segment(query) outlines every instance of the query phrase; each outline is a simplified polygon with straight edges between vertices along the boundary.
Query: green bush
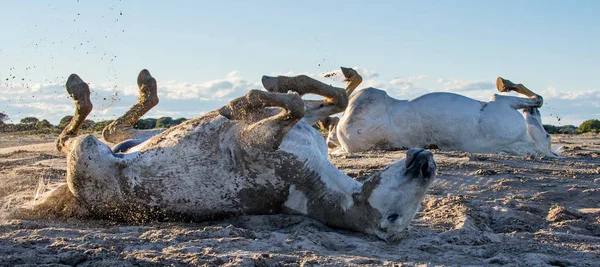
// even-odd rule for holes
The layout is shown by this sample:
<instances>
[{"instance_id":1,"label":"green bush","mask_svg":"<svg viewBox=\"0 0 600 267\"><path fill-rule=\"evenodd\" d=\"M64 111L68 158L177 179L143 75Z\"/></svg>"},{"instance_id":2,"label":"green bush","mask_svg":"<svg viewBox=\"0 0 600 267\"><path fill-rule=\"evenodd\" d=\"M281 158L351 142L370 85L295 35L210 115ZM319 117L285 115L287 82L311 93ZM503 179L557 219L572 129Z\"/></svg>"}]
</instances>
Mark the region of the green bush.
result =
<instances>
[{"instance_id":1,"label":"green bush","mask_svg":"<svg viewBox=\"0 0 600 267\"><path fill-rule=\"evenodd\" d=\"M591 119L583 122L577 129L577 133L584 133L588 132L599 133L600 131L600 120L595 119Z\"/></svg>"},{"instance_id":2,"label":"green bush","mask_svg":"<svg viewBox=\"0 0 600 267\"><path fill-rule=\"evenodd\" d=\"M94 131L97 132L102 132L102 131L105 127L111 123L112 123L113 120L103 120L105 121L100 121L95 123L94 126Z\"/></svg>"},{"instance_id":3,"label":"green bush","mask_svg":"<svg viewBox=\"0 0 600 267\"><path fill-rule=\"evenodd\" d=\"M173 119L170 117L160 117L156 122L156 128L169 128L173 123Z\"/></svg>"},{"instance_id":4,"label":"green bush","mask_svg":"<svg viewBox=\"0 0 600 267\"><path fill-rule=\"evenodd\" d=\"M35 128L39 130L43 129L52 128L53 126L48 120L44 119L39 121L38 121L35 126Z\"/></svg>"},{"instance_id":5,"label":"green bush","mask_svg":"<svg viewBox=\"0 0 600 267\"><path fill-rule=\"evenodd\" d=\"M39 119L35 117L26 117L22 119L21 118L20 124L29 125L33 126L34 125L39 122Z\"/></svg>"},{"instance_id":6,"label":"green bush","mask_svg":"<svg viewBox=\"0 0 600 267\"><path fill-rule=\"evenodd\" d=\"M556 134L558 133L558 129L559 127L552 125L548 125L544 124L543 127L548 134Z\"/></svg>"},{"instance_id":7,"label":"green bush","mask_svg":"<svg viewBox=\"0 0 600 267\"><path fill-rule=\"evenodd\" d=\"M5 124L5 121L8 121L10 119L8 115L2 112L0 112L0 123L1 125Z\"/></svg>"},{"instance_id":8,"label":"green bush","mask_svg":"<svg viewBox=\"0 0 600 267\"><path fill-rule=\"evenodd\" d=\"M552 134L576 134L577 127L576 127L572 125L559 126L549 125L543 125L543 126L547 133Z\"/></svg>"},{"instance_id":9,"label":"green bush","mask_svg":"<svg viewBox=\"0 0 600 267\"><path fill-rule=\"evenodd\" d=\"M158 119L152 118L148 118L144 119L139 119L133 126L133 128L138 129L151 129L156 128L157 120Z\"/></svg>"},{"instance_id":10,"label":"green bush","mask_svg":"<svg viewBox=\"0 0 600 267\"><path fill-rule=\"evenodd\" d=\"M176 125L180 124L188 119L181 117L180 118L173 120L173 124L171 125Z\"/></svg>"},{"instance_id":11,"label":"green bush","mask_svg":"<svg viewBox=\"0 0 600 267\"><path fill-rule=\"evenodd\" d=\"M62 118L57 126L60 130L63 130L69 124L73 117L72 115L67 115Z\"/></svg>"}]
</instances>

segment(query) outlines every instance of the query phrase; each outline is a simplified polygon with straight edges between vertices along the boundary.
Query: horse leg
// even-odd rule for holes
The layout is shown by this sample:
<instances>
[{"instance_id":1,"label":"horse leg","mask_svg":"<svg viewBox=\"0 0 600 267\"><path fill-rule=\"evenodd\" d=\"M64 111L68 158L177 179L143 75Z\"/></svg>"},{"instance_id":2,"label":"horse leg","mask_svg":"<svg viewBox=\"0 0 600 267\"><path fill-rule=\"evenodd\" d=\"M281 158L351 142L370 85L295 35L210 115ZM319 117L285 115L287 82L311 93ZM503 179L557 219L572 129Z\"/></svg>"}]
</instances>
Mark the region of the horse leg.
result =
<instances>
[{"instance_id":1,"label":"horse leg","mask_svg":"<svg viewBox=\"0 0 600 267\"><path fill-rule=\"evenodd\" d=\"M323 130L329 132L335 129L339 121L339 118L337 117L327 117L321 120L320 120L316 123L317 127L318 127Z\"/></svg>"},{"instance_id":2,"label":"horse leg","mask_svg":"<svg viewBox=\"0 0 600 267\"><path fill-rule=\"evenodd\" d=\"M268 92L284 93L291 91L297 92L301 95L308 94L315 94L323 96L325 100L304 100L304 104L306 108L306 112L304 116L304 120L311 125L322 119L334 114L344 111L348 104L348 95L344 89L331 86L304 75L294 76L295 77L281 76L273 77L263 76L262 81L263 85Z\"/></svg>"},{"instance_id":3,"label":"horse leg","mask_svg":"<svg viewBox=\"0 0 600 267\"><path fill-rule=\"evenodd\" d=\"M90 94L89 85L82 80L77 74L71 74L68 78L66 85L66 89L74 101L76 108L74 116L69 123L57 138L56 141L56 146L57 150L66 153L70 152L70 146L77 135L84 121L92 110L93 106L90 99Z\"/></svg>"},{"instance_id":4,"label":"horse leg","mask_svg":"<svg viewBox=\"0 0 600 267\"><path fill-rule=\"evenodd\" d=\"M137 103L132 106L126 113L112 122L103 129L103 138L107 141L113 143L118 143L125 140L132 139L137 139L148 138L157 134L163 131L163 129L153 130L140 130L132 128L134 123L151 109L158 104L159 100L157 92L157 84L155 78L152 77L148 70L144 69L139 74L137 79L140 95Z\"/></svg>"},{"instance_id":5,"label":"horse leg","mask_svg":"<svg viewBox=\"0 0 600 267\"><path fill-rule=\"evenodd\" d=\"M353 92L358 86L362 81L362 77L354 69L350 68L341 67L342 74L344 75L347 85L345 90L348 97L350 97ZM332 129L335 130L335 126L331 127L332 117L326 117L315 122L318 128L323 131L327 131L331 135L332 133Z\"/></svg>"},{"instance_id":6,"label":"horse leg","mask_svg":"<svg viewBox=\"0 0 600 267\"><path fill-rule=\"evenodd\" d=\"M257 90L252 90L244 96L233 100L225 107L218 111L223 115L233 120L240 120L248 123L248 125L243 127L238 133L241 141L245 147L260 148L267 150L274 150L278 148L285 136L299 120L303 117L305 109L301 97L296 94L284 94L274 93ZM282 109L279 113L273 116L269 116L267 107L278 107Z\"/></svg>"},{"instance_id":7,"label":"horse leg","mask_svg":"<svg viewBox=\"0 0 600 267\"><path fill-rule=\"evenodd\" d=\"M539 95L534 98L525 98L513 96L499 95L494 95L490 101L497 102L506 102L511 108L515 109L519 109L540 108L543 103L543 98Z\"/></svg>"},{"instance_id":8,"label":"horse leg","mask_svg":"<svg viewBox=\"0 0 600 267\"><path fill-rule=\"evenodd\" d=\"M346 91L349 98L350 97L352 93L358 86L362 81L362 78L354 69L350 68L341 67L342 74L343 74L347 83Z\"/></svg>"},{"instance_id":9,"label":"horse leg","mask_svg":"<svg viewBox=\"0 0 600 267\"><path fill-rule=\"evenodd\" d=\"M110 204L124 196L121 190L124 181L120 178L119 158L115 157L109 147L90 134L77 136L83 122L92 110L93 106L90 100L90 93L89 86L77 74L70 74L66 84L66 89L75 102L76 110L73 118L57 138L56 145L58 150L67 154L67 186L53 192L50 199L43 201L40 206L34 207L35 212L47 210L48 205L55 206L58 213L68 212L81 204L94 208L95 207L108 208ZM112 211L117 210L112 206ZM56 201L67 201L61 203ZM72 194L64 194L68 192Z\"/></svg>"},{"instance_id":10,"label":"horse leg","mask_svg":"<svg viewBox=\"0 0 600 267\"><path fill-rule=\"evenodd\" d=\"M530 98L533 98L540 97L539 95L533 92L527 88L522 84L515 84L509 80L498 77L496 81L496 86L498 91L501 92L507 92L514 91L520 94L522 94Z\"/></svg>"},{"instance_id":11,"label":"horse leg","mask_svg":"<svg viewBox=\"0 0 600 267\"><path fill-rule=\"evenodd\" d=\"M539 108L532 107L528 108L524 108L522 111L525 116L525 119L528 125L532 125L537 126L543 129L543 125L541 119L541 115L538 109Z\"/></svg>"},{"instance_id":12,"label":"horse leg","mask_svg":"<svg viewBox=\"0 0 600 267\"><path fill-rule=\"evenodd\" d=\"M328 135L326 139L326 144L327 144L329 148L333 148L341 146L340 145L340 144L337 137L337 126L339 122L340 119L338 117L335 117L331 118L331 123L328 128Z\"/></svg>"}]
</instances>

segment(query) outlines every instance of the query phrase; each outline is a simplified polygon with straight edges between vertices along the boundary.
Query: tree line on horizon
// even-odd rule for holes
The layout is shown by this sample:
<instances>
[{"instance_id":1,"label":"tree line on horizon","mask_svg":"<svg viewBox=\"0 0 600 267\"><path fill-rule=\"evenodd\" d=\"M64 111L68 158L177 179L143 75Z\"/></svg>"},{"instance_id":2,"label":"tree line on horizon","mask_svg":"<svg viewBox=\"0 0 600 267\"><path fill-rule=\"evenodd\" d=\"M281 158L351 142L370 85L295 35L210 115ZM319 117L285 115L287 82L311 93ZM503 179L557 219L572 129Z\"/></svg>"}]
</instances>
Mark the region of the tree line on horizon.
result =
<instances>
[{"instance_id":1,"label":"tree line on horizon","mask_svg":"<svg viewBox=\"0 0 600 267\"><path fill-rule=\"evenodd\" d=\"M73 117L72 115L64 116L57 125L53 125L47 119L39 119L35 117L26 117L20 120L20 122L16 124L6 122L10 118L4 113L0 113L0 132L22 132L45 133L59 133L69 124ZM132 126L137 129L144 129L167 128L182 123L188 119L182 117L175 119L171 117L161 117L159 118L147 118L139 120ZM96 122L92 120L86 119L83 123L81 129L85 133L100 132L109 124L114 120L105 120Z\"/></svg>"},{"instance_id":2,"label":"tree line on horizon","mask_svg":"<svg viewBox=\"0 0 600 267\"><path fill-rule=\"evenodd\" d=\"M35 117L28 117L21 119L18 124L6 123L10 118L7 114L0 112L0 132L24 132L31 131L39 133L60 133L66 127L73 117L70 115L64 116L56 126L51 124L48 120L44 119L41 120ZM585 121L578 127L572 125L556 126L547 124L543 125L547 133L552 134L580 134L589 132L596 133L600 133L600 120L596 119L590 119ZM182 123L188 119L182 117L175 119L171 117L162 117L158 118L147 118L139 120L132 126L137 129L144 129L167 128ZM106 120L95 122L89 119L84 121L81 130L84 132L101 132L104 128L114 120Z\"/></svg>"}]
</instances>

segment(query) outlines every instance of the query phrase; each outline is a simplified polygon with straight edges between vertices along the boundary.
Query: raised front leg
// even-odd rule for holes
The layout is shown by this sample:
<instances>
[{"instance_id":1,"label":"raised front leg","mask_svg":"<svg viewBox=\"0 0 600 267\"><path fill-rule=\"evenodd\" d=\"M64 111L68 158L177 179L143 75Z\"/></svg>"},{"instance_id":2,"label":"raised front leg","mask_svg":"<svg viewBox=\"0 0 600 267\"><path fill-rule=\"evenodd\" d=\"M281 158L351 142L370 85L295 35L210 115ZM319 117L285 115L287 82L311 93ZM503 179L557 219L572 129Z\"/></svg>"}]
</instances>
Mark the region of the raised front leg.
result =
<instances>
[{"instance_id":1,"label":"raised front leg","mask_svg":"<svg viewBox=\"0 0 600 267\"><path fill-rule=\"evenodd\" d=\"M303 117L305 109L302 100L298 94L286 94L274 93L257 90L252 90L244 96L233 100L225 107L219 111L222 115L234 120L239 120L248 124L242 127L239 132L241 142L247 147L256 148L261 148L267 150L274 150L278 148L285 136L299 120ZM278 107L282 109L279 113L273 116L269 116L268 107Z\"/></svg>"},{"instance_id":2,"label":"raised front leg","mask_svg":"<svg viewBox=\"0 0 600 267\"><path fill-rule=\"evenodd\" d=\"M66 89L74 101L76 108L74 116L70 122L61 133L56 140L56 144L57 150L67 153L69 149L72 138L76 137L84 121L92 110L93 106L90 99L90 94L89 85L82 80L77 74L71 74L68 79L66 85Z\"/></svg>"},{"instance_id":3,"label":"raised front leg","mask_svg":"<svg viewBox=\"0 0 600 267\"><path fill-rule=\"evenodd\" d=\"M153 136L163 131L163 129L155 130L140 130L132 128L134 123L151 109L158 104L159 100L157 92L157 84L155 78L152 77L148 70L144 69L139 74L137 80L140 95L137 103L130 108L126 113L108 125L103 130L103 138L107 141L113 143L118 143L130 139L139 139Z\"/></svg>"},{"instance_id":4,"label":"raised front leg","mask_svg":"<svg viewBox=\"0 0 600 267\"><path fill-rule=\"evenodd\" d=\"M348 96L345 90L326 84L304 75L294 76L295 77L281 76L273 77L267 76L263 76L262 81L263 85L269 92L284 93L291 91L299 93L300 95L309 94L316 94L325 97L325 100L304 100L304 104L306 108L304 119L307 123L312 124L331 115L344 111L348 104Z\"/></svg>"}]
</instances>

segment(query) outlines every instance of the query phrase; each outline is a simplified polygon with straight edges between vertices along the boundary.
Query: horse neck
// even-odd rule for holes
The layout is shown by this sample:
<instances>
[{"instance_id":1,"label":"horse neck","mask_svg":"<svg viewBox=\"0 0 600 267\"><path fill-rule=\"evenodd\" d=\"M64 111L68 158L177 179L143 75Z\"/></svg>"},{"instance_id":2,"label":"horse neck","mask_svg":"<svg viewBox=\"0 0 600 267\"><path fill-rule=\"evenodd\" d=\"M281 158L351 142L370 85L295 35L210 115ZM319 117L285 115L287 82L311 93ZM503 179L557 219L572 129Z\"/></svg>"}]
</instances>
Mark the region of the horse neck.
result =
<instances>
[{"instance_id":1,"label":"horse neck","mask_svg":"<svg viewBox=\"0 0 600 267\"><path fill-rule=\"evenodd\" d=\"M301 177L297 177L290 183L293 187L293 191L300 191L304 196L296 199L306 198L306 203L298 206L297 203L291 206L300 207L297 211L304 212L308 216L332 226L353 229L360 231L364 230L364 222L358 221L363 211L362 204L356 203L356 197L362 192L362 184L359 182L349 177L334 166L330 162L316 159L308 159L305 164L305 168L300 173L306 174ZM306 209L302 208L302 205L306 205ZM359 201L363 203L366 201Z\"/></svg>"},{"instance_id":2,"label":"horse neck","mask_svg":"<svg viewBox=\"0 0 600 267\"><path fill-rule=\"evenodd\" d=\"M348 198L335 197L340 195L340 192L331 192L324 196L323 201L320 201L321 208L327 212L322 214L322 218L316 218L325 222L330 225L342 228L373 234L372 230L379 220L381 216L378 210L372 207L369 202L369 198L373 190L378 185L381 178L378 172L369 178L366 182L359 187L355 188L353 192L343 194ZM331 200L338 200L336 201L329 201Z\"/></svg>"},{"instance_id":3,"label":"horse neck","mask_svg":"<svg viewBox=\"0 0 600 267\"><path fill-rule=\"evenodd\" d=\"M313 186L312 190L320 196L323 196L329 194L336 194L346 199L351 200L353 195L361 191L363 187L361 183L351 178L331 164L328 160L320 161L316 164L318 174L315 176L318 180L311 183ZM341 203L334 203L335 205L339 204L343 206L349 205L340 199Z\"/></svg>"}]
</instances>

